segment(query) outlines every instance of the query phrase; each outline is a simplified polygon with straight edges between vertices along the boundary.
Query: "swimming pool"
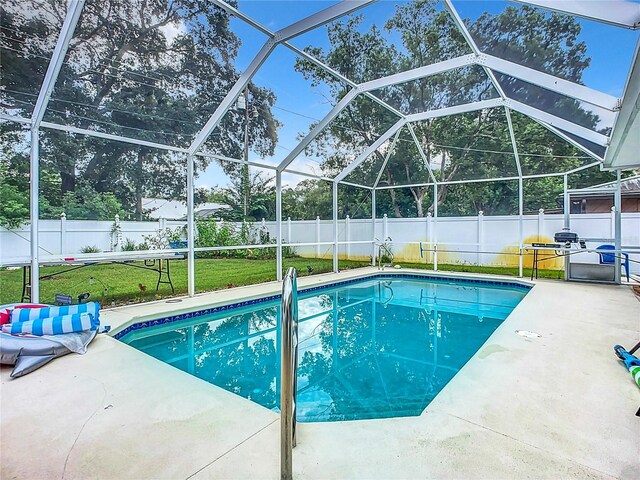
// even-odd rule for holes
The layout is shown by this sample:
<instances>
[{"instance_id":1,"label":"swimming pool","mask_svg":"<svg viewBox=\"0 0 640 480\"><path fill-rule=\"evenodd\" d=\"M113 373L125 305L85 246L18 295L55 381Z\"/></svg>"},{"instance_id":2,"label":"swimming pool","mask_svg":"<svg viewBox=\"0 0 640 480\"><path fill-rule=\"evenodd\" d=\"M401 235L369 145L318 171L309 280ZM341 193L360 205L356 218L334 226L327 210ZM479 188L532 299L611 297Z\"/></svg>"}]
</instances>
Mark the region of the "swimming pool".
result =
<instances>
[{"instance_id":1,"label":"swimming pool","mask_svg":"<svg viewBox=\"0 0 640 480\"><path fill-rule=\"evenodd\" d=\"M297 417L299 421L331 421L419 415L437 394L475 353L526 294L530 287L513 282L476 281L408 275L377 275L370 277L300 291L298 298L299 324L299 357ZM118 333L116 338L166 363L271 409L277 410L279 405L280 296L278 295L135 324Z\"/></svg>"}]
</instances>

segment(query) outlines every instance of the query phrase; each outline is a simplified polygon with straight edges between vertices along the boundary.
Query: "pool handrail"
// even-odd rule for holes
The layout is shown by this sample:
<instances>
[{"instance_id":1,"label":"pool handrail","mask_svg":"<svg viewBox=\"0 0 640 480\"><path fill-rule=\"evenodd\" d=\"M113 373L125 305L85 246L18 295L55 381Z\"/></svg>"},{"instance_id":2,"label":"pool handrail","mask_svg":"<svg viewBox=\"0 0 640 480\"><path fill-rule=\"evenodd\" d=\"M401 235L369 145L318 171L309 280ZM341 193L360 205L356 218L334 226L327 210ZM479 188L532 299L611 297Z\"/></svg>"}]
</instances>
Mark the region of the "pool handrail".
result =
<instances>
[{"instance_id":1,"label":"pool handrail","mask_svg":"<svg viewBox=\"0 0 640 480\"><path fill-rule=\"evenodd\" d=\"M388 248L388 244L392 241L391 237L387 237L384 241L381 241L376 238L376 246L378 246L378 270L384 271L385 266L393 267L394 256L389 247ZM383 250L385 251L389 259L389 264L382 263Z\"/></svg>"},{"instance_id":2,"label":"pool handrail","mask_svg":"<svg viewBox=\"0 0 640 480\"><path fill-rule=\"evenodd\" d=\"M281 383L280 399L281 421L281 472L280 476L282 480L292 480L292 450L296 445L296 416L298 349L298 317L297 294L297 270L293 267L289 267L283 281L281 307Z\"/></svg>"}]
</instances>

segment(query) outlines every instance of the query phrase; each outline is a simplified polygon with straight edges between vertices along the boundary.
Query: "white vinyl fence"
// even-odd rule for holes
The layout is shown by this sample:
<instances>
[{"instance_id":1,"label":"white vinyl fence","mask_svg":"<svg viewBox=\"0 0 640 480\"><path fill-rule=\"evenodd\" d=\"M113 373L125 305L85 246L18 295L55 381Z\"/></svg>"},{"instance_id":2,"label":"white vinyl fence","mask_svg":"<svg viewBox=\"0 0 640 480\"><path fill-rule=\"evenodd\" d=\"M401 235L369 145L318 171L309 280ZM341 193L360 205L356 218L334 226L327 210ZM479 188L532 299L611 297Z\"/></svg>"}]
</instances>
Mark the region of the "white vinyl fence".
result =
<instances>
[{"instance_id":1,"label":"white vinyl fence","mask_svg":"<svg viewBox=\"0 0 640 480\"><path fill-rule=\"evenodd\" d=\"M370 260L373 251L372 238L382 240L390 236L395 261L431 263L433 259L433 245L437 244L439 263L509 266L517 266L520 237L518 216L484 216L481 211L477 216L470 217L378 218L375 225L375 233L370 219L342 219L338 224L339 257L343 259ZM186 222L164 220L143 222L68 220L64 216L59 220L40 220L40 251L42 255L73 254L88 246L94 246L103 251L119 251L127 238L139 245L146 236L153 236L160 230L183 227ZM316 219L301 221L284 220L282 229L284 244L292 244L297 254L307 257L332 257L334 235L332 221ZM590 239L587 246L594 247L606 243L613 244L614 230L614 214L571 214L571 230L583 238ZM554 234L563 228L563 214L546 214L541 210L538 215L525 215L523 225L524 244L535 242L552 242ZM10 263L12 259L30 257L29 226L25 225L15 230L0 229L0 264ZM640 243L640 213L622 213L622 247L637 247ZM274 239L277 234L277 223L261 221L250 226L254 232L265 227ZM580 254L580 262L598 262L597 254ZM640 274L640 265L632 262L630 271ZM640 255L636 254L630 256L635 261L640 260ZM547 267L561 267L561 262ZM525 266L530 265L530 260L525 259Z\"/></svg>"}]
</instances>

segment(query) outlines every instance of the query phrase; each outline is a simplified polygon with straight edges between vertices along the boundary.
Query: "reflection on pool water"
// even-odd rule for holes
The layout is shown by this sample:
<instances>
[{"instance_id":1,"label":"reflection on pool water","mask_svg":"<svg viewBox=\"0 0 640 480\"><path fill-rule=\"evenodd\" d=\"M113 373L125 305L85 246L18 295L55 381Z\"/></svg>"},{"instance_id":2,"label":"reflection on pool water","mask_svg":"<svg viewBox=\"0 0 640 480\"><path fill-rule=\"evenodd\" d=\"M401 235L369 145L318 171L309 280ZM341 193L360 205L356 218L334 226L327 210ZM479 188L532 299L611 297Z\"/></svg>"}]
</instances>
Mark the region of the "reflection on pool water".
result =
<instances>
[{"instance_id":1,"label":"reflection on pool water","mask_svg":"<svg viewBox=\"0 0 640 480\"><path fill-rule=\"evenodd\" d=\"M526 294L526 286L499 287L471 282L381 278L299 294L299 352L297 416L299 421L330 421L419 415L435 396L475 353ZM121 338L124 342L166 363L271 409L279 408L279 341L280 301L274 300L246 307L132 331Z\"/></svg>"}]
</instances>

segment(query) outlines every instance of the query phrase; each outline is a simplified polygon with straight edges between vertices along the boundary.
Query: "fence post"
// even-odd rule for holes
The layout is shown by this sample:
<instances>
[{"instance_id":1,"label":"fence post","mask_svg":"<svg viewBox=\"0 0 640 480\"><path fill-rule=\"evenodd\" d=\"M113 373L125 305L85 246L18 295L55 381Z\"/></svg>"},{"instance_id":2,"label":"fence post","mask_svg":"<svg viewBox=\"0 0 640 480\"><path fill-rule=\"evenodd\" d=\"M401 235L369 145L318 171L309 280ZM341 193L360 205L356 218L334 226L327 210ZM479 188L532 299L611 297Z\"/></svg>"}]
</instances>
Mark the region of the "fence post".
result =
<instances>
[{"instance_id":1,"label":"fence post","mask_svg":"<svg viewBox=\"0 0 640 480\"><path fill-rule=\"evenodd\" d=\"M426 242L428 250L429 250L426 255L425 260L426 263L431 263L432 261L432 213L427 211L426 222ZM422 250L420 253L423 254Z\"/></svg>"},{"instance_id":2,"label":"fence post","mask_svg":"<svg viewBox=\"0 0 640 480\"><path fill-rule=\"evenodd\" d=\"M292 238L292 226L291 219L289 216L287 219L287 243L293 243Z\"/></svg>"},{"instance_id":3,"label":"fence post","mask_svg":"<svg viewBox=\"0 0 640 480\"><path fill-rule=\"evenodd\" d=\"M544 209L540 208L538 212L537 233L537 240L538 242L542 242L542 234L544 230L543 226L544 222Z\"/></svg>"},{"instance_id":4,"label":"fence post","mask_svg":"<svg viewBox=\"0 0 640 480\"><path fill-rule=\"evenodd\" d=\"M63 211L60 216L60 252L61 254L66 252L65 249L66 226L66 215Z\"/></svg>"},{"instance_id":5,"label":"fence post","mask_svg":"<svg viewBox=\"0 0 640 480\"><path fill-rule=\"evenodd\" d=\"M345 223L345 241L348 242L350 241L350 216L346 214ZM351 251L351 247L350 243L346 243L346 259L350 258Z\"/></svg>"},{"instance_id":6,"label":"fence post","mask_svg":"<svg viewBox=\"0 0 640 480\"><path fill-rule=\"evenodd\" d=\"M111 247L112 251L117 251L117 249L121 244L120 218L118 214L115 214L114 221L111 233Z\"/></svg>"},{"instance_id":7,"label":"fence post","mask_svg":"<svg viewBox=\"0 0 640 480\"><path fill-rule=\"evenodd\" d=\"M610 239L614 239L616 235L615 234L616 213L615 209L615 205L611 207L610 216Z\"/></svg>"},{"instance_id":8,"label":"fence post","mask_svg":"<svg viewBox=\"0 0 640 480\"><path fill-rule=\"evenodd\" d=\"M477 225L477 265L483 265L483 260L484 260L482 252L484 251L484 224L483 220L484 216L482 210L478 212Z\"/></svg>"},{"instance_id":9,"label":"fence post","mask_svg":"<svg viewBox=\"0 0 640 480\"><path fill-rule=\"evenodd\" d=\"M383 217L383 241L387 241L386 240L388 237L388 218L387 214L384 214Z\"/></svg>"},{"instance_id":10,"label":"fence post","mask_svg":"<svg viewBox=\"0 0 640 480\"><path fill-rule=\"evenodd\" d=\"M320 245L318 244L320 241L320 218L318 215L316 218L315 236L316 246L316 258L320 258Z\"/></svg>"},{"instance_id":11,"label":"fence post","mask_svg":"<svg viewBox=\"0 0 640 480\"><path fill-rule=\"evenodd\" d=\"M158 219L158 227L161 233L162 232L167 228L167 222L166 218L162 217Z\"/></svg>"}]
</instances>

